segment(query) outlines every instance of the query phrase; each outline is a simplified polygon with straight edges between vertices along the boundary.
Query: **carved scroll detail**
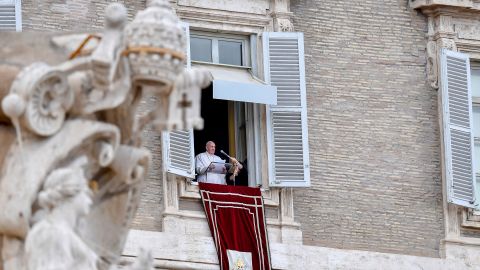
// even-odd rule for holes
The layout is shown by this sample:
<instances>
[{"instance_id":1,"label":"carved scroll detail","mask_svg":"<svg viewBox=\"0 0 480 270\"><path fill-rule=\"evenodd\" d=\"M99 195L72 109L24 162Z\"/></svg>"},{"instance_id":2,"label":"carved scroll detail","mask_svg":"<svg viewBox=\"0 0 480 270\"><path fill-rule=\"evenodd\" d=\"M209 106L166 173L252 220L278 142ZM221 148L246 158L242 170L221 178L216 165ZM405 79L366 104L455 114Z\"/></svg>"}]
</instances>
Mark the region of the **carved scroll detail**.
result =
<instances>
[{"instance_id":1,"label":"carved scroll detail","mask_svg":"<svg viewBox=\"0 0 480 270\"><path fill-rule=\"evenodd\" d=\"M22 98L26 104L25 112L21 115L20 120L23 126L35 134L43 136L49 136L54 134L62 127L66 114L73 104L74 96L67 82L66 74L51 67L43 63L35 63L24 69L18 76L11 86L11 93L16 94Z\"/></svg>"}]
</instances>

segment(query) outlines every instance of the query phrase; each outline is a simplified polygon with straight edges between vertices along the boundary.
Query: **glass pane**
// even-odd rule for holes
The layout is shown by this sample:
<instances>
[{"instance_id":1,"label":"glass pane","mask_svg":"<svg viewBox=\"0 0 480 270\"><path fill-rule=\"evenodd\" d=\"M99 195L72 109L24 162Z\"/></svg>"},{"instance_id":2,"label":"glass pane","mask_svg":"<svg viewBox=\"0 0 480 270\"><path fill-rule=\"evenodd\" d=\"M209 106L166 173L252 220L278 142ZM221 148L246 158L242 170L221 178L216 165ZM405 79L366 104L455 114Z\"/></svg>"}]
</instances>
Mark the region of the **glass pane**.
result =
<instances>
[{"instance_id":1,"label":"glass pane","mask_svg":"<svg viewBox=\"0 0 480 270\"><path fill-rule=\"evenodd\" d=\"M480 106L473 105L472 109L473 115L473 136L475 137L479 137L480 139Z\"/></svg>"},{"instance_id":2,"label":"glass pane","mask_svg":"<svg viewBox=\"0 0 480 270\"><path fill-rule=\"evenodd\" d=\"M210 39L194 37L190 37L191 56L191 60L195 61L212 62L212 40Z\"/></svg>"},{"instance_id":3,"label":"glass pane","mask_svg":"<svg viewBox=\"0 0 480 270\"><path fill-rule=\"evenodd\" d=\"M228 41L219 40L218 42L219 54L219 63L224 64L236 65L241 66L242 64L242 42Z\"/></svg>"},{"instance_id":4,"label":"glass pane","mask_svg":"<svg viewBox=\"0 0 480 270\"><path fill-rule=\"evenodd\" d=\"M472 95L475 97L480 97L480 69L472 69L471 72L471 79Z\"/></svg>"}]
</instances>

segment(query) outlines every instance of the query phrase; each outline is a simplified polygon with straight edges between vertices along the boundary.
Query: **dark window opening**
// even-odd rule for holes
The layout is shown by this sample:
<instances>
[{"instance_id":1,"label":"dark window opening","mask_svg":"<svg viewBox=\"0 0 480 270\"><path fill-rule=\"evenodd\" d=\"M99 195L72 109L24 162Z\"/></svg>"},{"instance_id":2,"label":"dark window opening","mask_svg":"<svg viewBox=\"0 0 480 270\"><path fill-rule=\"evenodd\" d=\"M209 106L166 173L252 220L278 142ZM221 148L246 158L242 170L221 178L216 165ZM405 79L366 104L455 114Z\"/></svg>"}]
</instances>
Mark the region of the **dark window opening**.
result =
<instances>
[{"instance_id":1,"label":"dark window opening","mask_svg":"<svg viewBox=\"0 0 480 270\"><path fill-rule=\"evenodd\" d=\"M201 115L204 120L204 130L194 130L194 142L195 156L206 151L205 146L207 141L214 141L216 145L216 155L229 162L227 157L220 153L220 149L232 156L236 156L239 162L244 163L246 159L245 130L244 117L235 117L235 114L244 114L245 110L239 110L245 103L236 103L231 101L216 99L213 98L213 88L212 85L202 90L201 105ZM240 185L248 186L248 176L246 164L243 164L244 167L235 179L235 184ZM227 174L227 184L232 185L234 184L230 179L230 174ZM237 120L241 119L244 121Z\"/></svg>"}]
</instances>

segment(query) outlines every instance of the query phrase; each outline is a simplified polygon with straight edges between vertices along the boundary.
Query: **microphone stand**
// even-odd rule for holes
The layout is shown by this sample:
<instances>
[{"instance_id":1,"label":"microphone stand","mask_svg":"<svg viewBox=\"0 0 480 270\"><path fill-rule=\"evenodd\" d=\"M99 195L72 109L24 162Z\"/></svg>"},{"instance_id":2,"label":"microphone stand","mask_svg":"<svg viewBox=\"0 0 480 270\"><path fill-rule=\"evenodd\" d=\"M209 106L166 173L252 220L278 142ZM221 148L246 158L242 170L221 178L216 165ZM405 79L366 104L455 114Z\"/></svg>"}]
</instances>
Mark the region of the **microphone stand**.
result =
<instances>
[{"instance_id":1,"label":"microphone stand","mask_svg":"<svg viewBox=\"0 0 480 270\"><path fill-rule=\"evenodd\" d=\"M232 180L234 185L235 186L236 186L235 175L235 168L234 169L232 174L233 178ZM231 160L233 158L230 156L222 150L220 150L220 154L221 153L226 156ZM232 166L234 166L234 168L236 165L232 163Z\"/></svg>"}]
</instances>

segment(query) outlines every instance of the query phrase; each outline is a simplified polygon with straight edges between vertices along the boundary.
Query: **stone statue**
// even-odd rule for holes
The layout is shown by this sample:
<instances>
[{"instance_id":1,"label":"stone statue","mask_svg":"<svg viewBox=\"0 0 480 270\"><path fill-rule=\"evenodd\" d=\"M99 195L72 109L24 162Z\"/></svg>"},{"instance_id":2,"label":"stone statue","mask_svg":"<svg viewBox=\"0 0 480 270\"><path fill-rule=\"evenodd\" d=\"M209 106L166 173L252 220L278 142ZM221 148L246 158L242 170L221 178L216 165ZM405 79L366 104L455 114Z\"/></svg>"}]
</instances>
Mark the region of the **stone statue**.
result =
<instances>
[{"instance_id":1,"label":"stone statue","mask_svg":"<svg viewBox=\"0 0 480 270\"><path fill-rule=\"evenodd\" d=\"M139 12L131 23L127 22L126 9L122 4L114 3L107 7L105 30L101 33L88 36L65 62L54 66L38 62L17 70L9 70L7 85L1 87L0 136L2 143L0 150L0 201L0 264L4 270L41 269L119 269L118 262L125 243L129 227L139 203L141 184L149 169L150 153L141 147L141 132L149 124L159 131L179 129L203 128L203 120L200 116L200 90L211 83L210 72L185 68L186 43L184 31L168 0L152 0L145 10ZM139 116L137 109L140 100L147 95L155 95L160 103L151 111ZM144 255L130 269L150 269L152 265L149 255ZM85 50L84 45L92 39L98 40L92 50Z\"/></svg>"},{"instance_id":2,"label":"stone statue","mask_svg":"<svg viewBox=\"0 0 480 270\"><path fill-rule=\"evenodd\" d=\"M38 205L41 207L40 212L45 212L43 217L39 221L35 223L27 236L25 243L25 250L27 269L32 270L77 269L90 270L97 269L97 264L98 256L85 243L79 236L75 230L78 221L89 213L92 202L90 190L82 170L71 168L57 169L50 174L45 181L43 189L38 196Z\"/></svg>"}]
</instances>

